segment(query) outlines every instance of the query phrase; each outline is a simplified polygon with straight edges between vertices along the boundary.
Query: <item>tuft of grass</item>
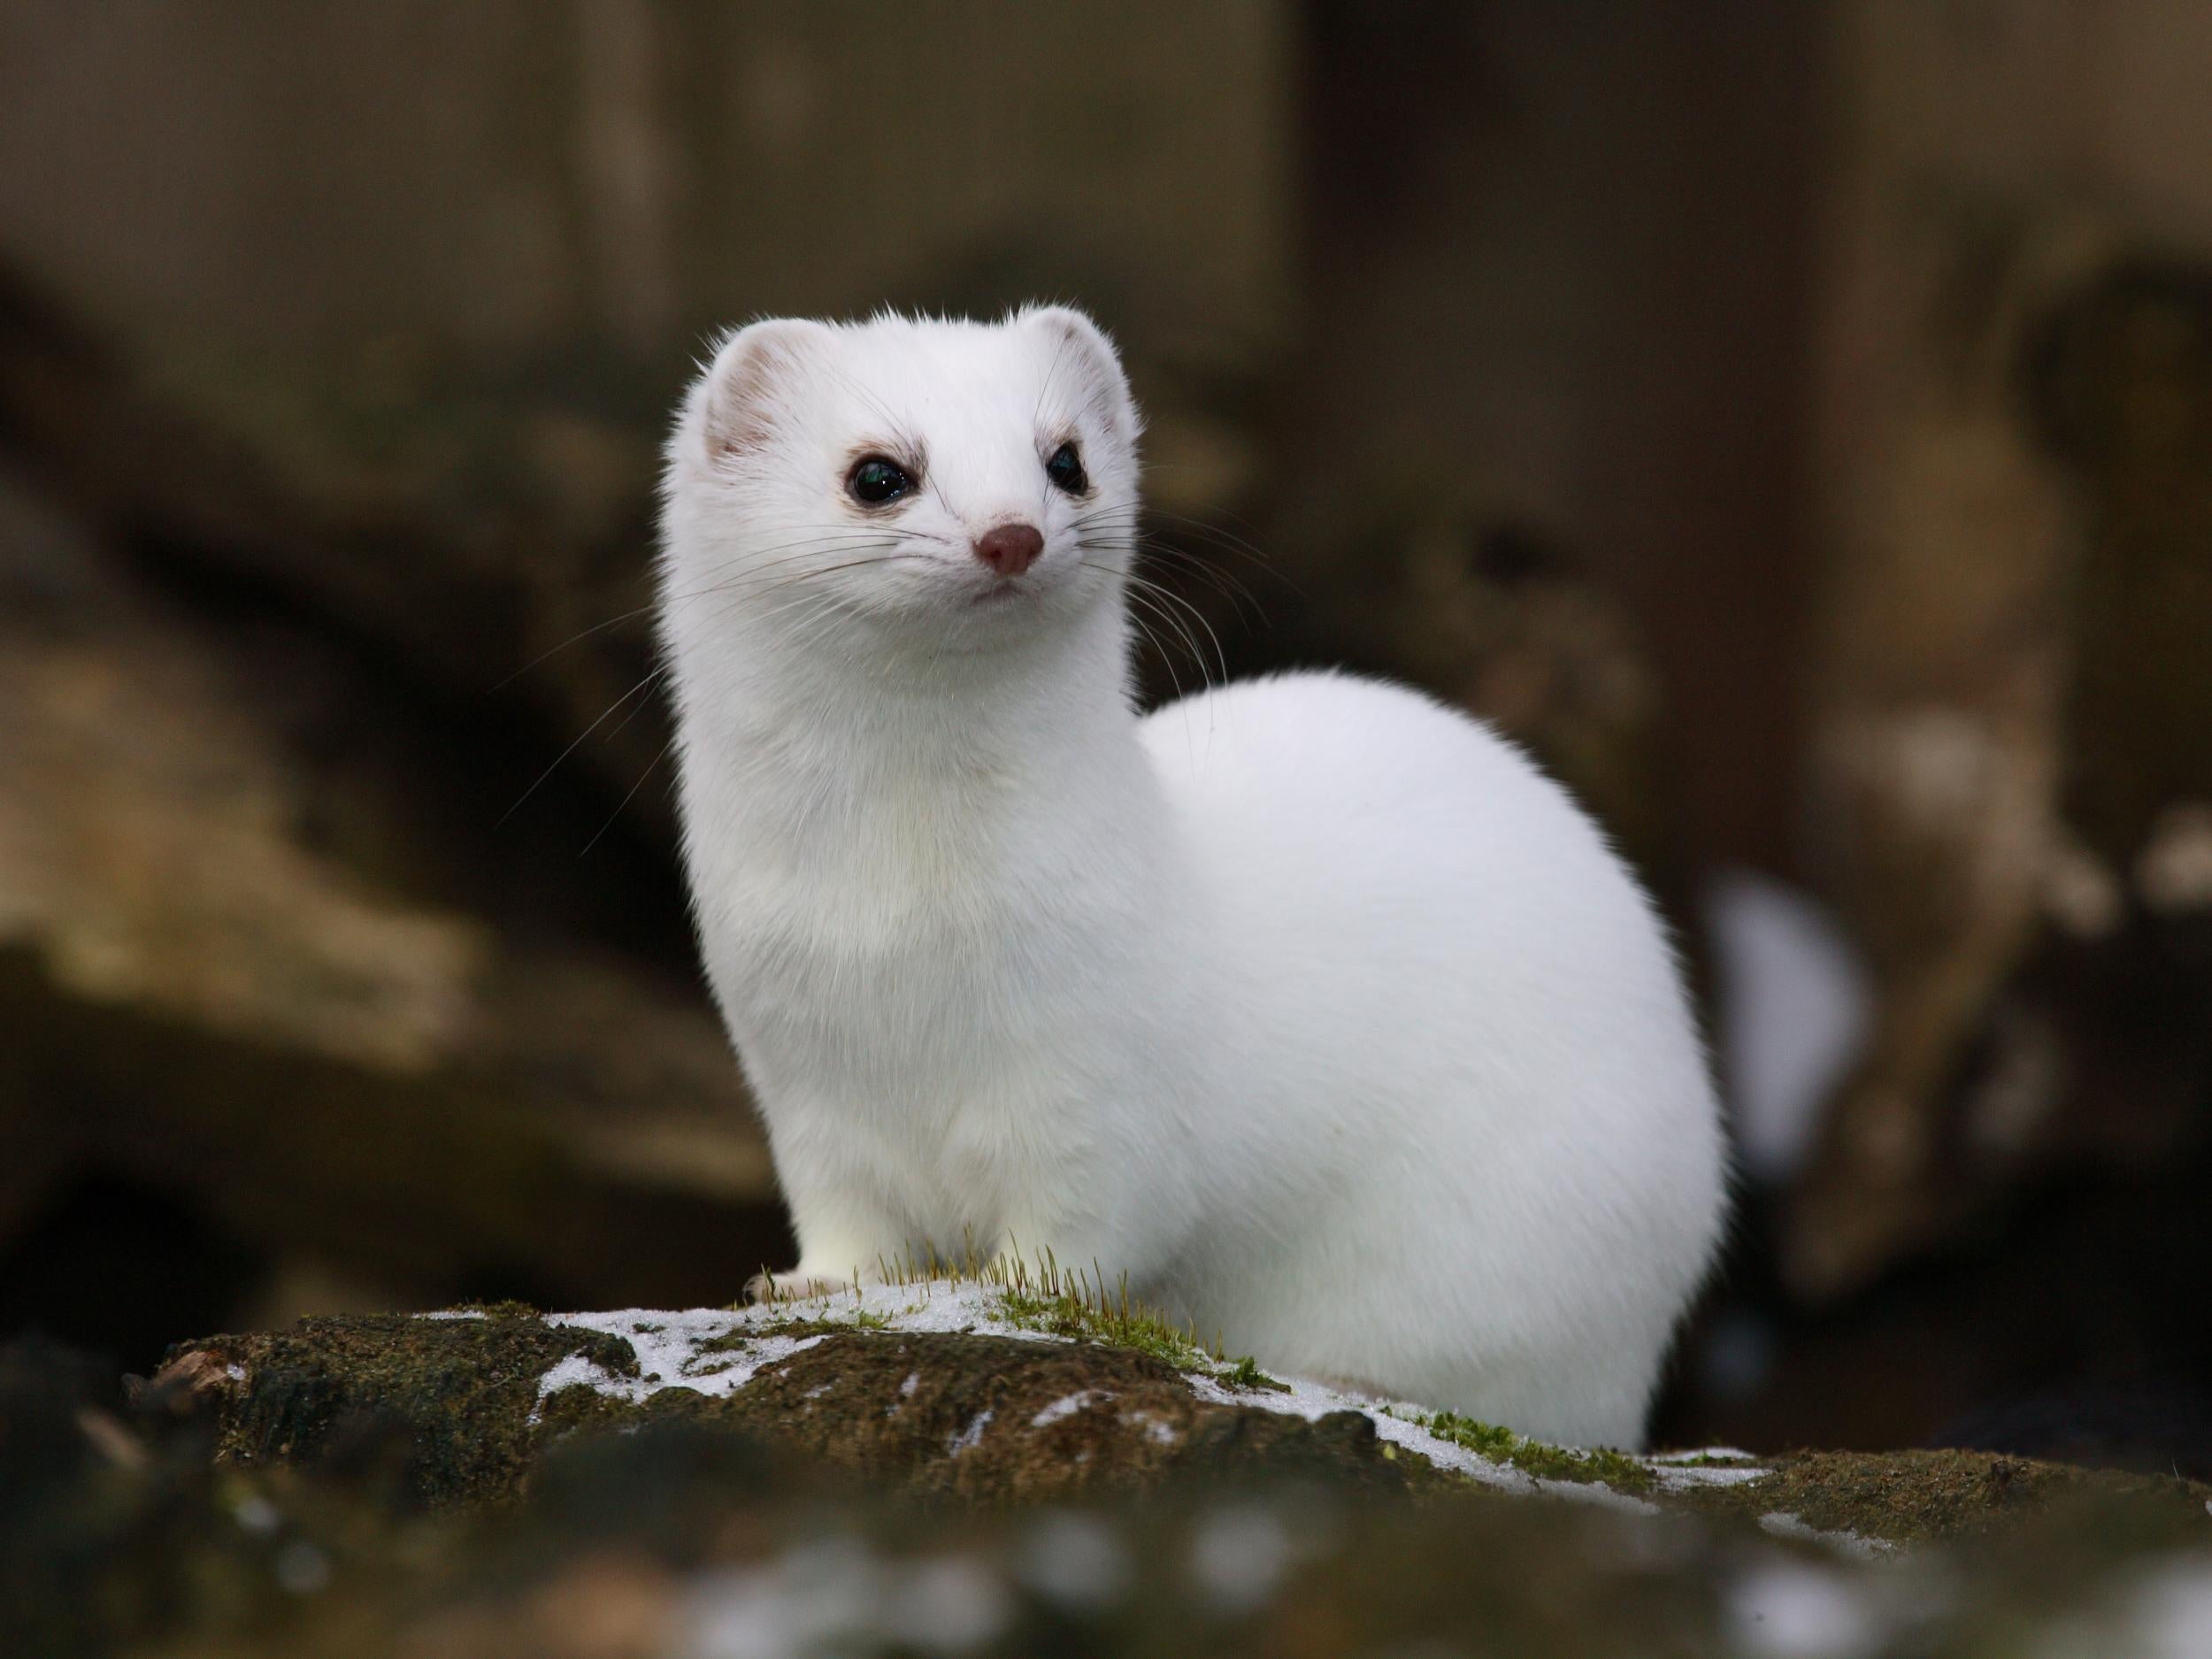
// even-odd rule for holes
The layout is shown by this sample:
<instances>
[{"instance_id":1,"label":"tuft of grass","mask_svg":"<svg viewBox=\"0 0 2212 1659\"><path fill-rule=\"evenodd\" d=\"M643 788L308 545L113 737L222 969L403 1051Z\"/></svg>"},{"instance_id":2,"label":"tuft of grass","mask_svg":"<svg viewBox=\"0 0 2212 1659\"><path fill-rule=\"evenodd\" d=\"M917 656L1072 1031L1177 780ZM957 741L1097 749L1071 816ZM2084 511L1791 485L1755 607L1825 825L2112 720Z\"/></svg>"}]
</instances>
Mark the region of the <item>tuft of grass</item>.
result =
<instances>
[{"instance_id":1,"label":"tuft of grass","mask_svg":"<svg viewBox=\"0 0 2212 1659\"><path fill-rule=\"evenodd\" d=\"M1603 1484L1627 1492L1647 1492L1656 1483L1651 1472L1635 1459L1609 1448L1562 1448L1528 1439L1509 1430L1448 1411L1414 1417L1413 1421L1440 1439L1540 1479Z\"/></svg>"}]
</instances>

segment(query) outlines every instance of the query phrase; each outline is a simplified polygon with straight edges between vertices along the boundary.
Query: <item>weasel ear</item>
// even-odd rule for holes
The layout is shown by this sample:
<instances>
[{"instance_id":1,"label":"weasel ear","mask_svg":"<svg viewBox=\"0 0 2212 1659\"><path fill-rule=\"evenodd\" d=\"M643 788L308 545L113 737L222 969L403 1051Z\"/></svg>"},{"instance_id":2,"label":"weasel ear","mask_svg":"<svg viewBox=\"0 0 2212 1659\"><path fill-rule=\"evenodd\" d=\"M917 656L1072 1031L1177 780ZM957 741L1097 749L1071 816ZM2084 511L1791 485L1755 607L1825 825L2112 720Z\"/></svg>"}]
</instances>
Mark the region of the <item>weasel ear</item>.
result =
<instances>
[{"instance_id":1,"label":"weasel ear","mask_svg":"<svg viewBox=\"0 0 2212 1659\"><path fill-rule=\"evenodd\" d=\"M1048 339L1048 359L1053 365L1048 372L1056 380L1065 380L1091 389L1101 417L1122 442L1133 446L1142 426L1118 354L1108 335L1086 313L1064 304L1026 307L1017 318L1018 326L1042 333Z\"/></svg>"},{"instance_id":2,"label":"weasel ear","mask_svg":"<svg viewBox=\"0 0 2212 1659\"><path fill-rule=\"evenodd\" d=\"M756 452L764 447L772 434L778 417L789 406L805 376L807 358L823 344L828 332L821 324L804 319L778 319L753 323L726 336L699 384L698 396L704 443L710 460Z\"/></svg>"}]
</instances>

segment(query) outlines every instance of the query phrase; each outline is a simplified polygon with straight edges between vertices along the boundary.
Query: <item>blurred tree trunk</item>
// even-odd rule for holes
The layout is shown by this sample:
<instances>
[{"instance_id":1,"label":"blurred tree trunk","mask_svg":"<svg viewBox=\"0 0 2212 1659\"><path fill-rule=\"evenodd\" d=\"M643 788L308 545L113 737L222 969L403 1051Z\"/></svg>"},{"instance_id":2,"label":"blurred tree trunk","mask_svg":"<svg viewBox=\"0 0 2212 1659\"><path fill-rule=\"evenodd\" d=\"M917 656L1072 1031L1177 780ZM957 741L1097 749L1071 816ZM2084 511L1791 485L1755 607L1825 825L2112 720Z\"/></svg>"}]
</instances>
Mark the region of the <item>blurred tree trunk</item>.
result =
<instances>
[{"instance_id":1,"label":"blurred tree trunk","mask_svg":"<svg viewBox=\"0 0 2212 1659\"><path fill-rule=\"evenodd\" d=\"M717 1022L667 936L681 908L664 864L604 827L633 770L539 791L535 820L501 821L516 792L499 764L534 729L527 713L486 690L522 634L568 626L589 541L561 543L536 520L473 539L369 486L332 500L299 487L264 456L144 388L136 372L0 265L0 1325L35 1314L81 1340L132 1340L145 1363L181 1331L117 1332L108 1302L58 1293L21 1254L76 1212L82 1190L117 1186L190 1213L284 1274L312 1263L406 1299L437 1300L495 1285L565 1299L717 1297L783 1247L767 1155ZM548 668L584 703L605 703L588 680L636 679L603 631ZM132 1260L133 1282L167 1283L176 1263ZM66 1286L110 1265L77 1250ZM578 849L595 836L602 858L580 879Z\"/></svg>"},{"instance_id":2,"label":"blurred tree trunk","mask_svg":"<svg viewBox=\"0 0 2212 1659\"><path fill-rule=\"evenodd\" d=\"M1824 568L1809 798L1816 877L1865 953L1877 989L1876 1028L1789 1207L1784 1268L1801 1296L1842 1294L2047 1169L2116 1150L2170 1155L2203 1105L2203 981L2171 919L2212 898L2212 814L2191 839L2212 688L2203 666L2212 556L2202 484L2212 395L2212 207L2200 88L2164 66L2212 43L2212 19L2192 24L2170 8L2048 0L2008 8L1921 10L1857 3L1839 13L1839 116L1821 337L1819 496Z\"/></svg>"},{"instance_id":3,"label":"blurred tree trunk","mask_svg":"<svg viewBox=\"0 0 2212 1659\"><path fill-rule=\"evenodd\" d=\"M1821 42L1817 8L1730 3L1690 11L1651 0L1584 4L1310 2L1305 7L1302 297L1310 349L1293 367L1276 438L1272 535L1315 598L1317 635L1368 611L1382 618L1354 648L1372 664L1443 685L1526 737L1649 853L1654 825L1675 822L1685 861L1787 864L1806 567L1796 519L1809 190ZM1531 664L1498 683L1467 663L1497 648L1480 623L1524 603L1532 578L1580 591L1582 619L1611 610L1613 641L1593 642L1593 626L1553 630ZM1513 696L1548 672L1550 697Z\"/></svg>"}]
</instances>

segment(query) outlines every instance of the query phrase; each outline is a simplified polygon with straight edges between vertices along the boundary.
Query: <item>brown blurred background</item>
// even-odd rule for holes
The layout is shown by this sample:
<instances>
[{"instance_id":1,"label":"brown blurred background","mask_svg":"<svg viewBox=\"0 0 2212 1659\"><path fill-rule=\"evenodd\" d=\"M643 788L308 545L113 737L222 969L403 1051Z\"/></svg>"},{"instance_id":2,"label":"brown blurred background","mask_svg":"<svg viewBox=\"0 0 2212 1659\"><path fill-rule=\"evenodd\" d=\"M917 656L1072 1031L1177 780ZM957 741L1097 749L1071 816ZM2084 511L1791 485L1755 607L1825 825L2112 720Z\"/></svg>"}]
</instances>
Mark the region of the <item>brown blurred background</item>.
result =
<instances>
[{"instance_id":1,"label":"brown blurred background","mask_svg":"<svg viewBox=\"0 0 2212 1659\"><path fill-rule=\"evenodd\" d=\"M1148 653L1151 690L1293 661L1341 660L1425 684L1521 735L1602 814L1664 897L1701 977L1744 1149L1742 1225L1662 1409L1666 1439L1878 1447L1960 1440L2212 1472L2212 12L2185 0L1602 0L850 4L0 0L0 1333L35 1325L146 1370L171 1340L316 1311L509 1294L572 1306L725 1300L786 1248L763 1151L695 972L677 873L645 603L657 434L708 329L755 314L1079 300L1121 339L1151 422L1149 489L1172 583L1220 638Z\"/></svg>"}]
</instances>

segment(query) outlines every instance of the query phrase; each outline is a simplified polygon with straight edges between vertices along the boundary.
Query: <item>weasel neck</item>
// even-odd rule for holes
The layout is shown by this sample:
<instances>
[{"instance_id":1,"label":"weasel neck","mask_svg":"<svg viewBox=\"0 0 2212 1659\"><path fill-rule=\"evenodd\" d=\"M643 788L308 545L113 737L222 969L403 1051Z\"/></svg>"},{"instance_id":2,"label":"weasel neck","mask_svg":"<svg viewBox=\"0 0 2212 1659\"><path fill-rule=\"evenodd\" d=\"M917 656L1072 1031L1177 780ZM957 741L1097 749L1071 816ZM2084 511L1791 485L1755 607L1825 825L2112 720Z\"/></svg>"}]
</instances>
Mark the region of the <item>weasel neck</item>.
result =
<instances>
[{"instance_id":1,"label":"weasel neck","mask_svg":"<svg viewBox=\"0 0 2212 1659\"><path fill-rule=\"evenodd\" d=\"M962 888L1006 887L1010 879L1104 856L1110 864L1161 842L1159 789L1138 741L1129 680L1126 621L1118 607L1102 607L1069 629L957 657L880 655L840 645L801 647L771 637L718 643L716 660L683 676L693 692L680 712L687 838L693 859L723 866L735 887L800 879L891 898L949 902Z\"/></svg>"}]
</instances>

